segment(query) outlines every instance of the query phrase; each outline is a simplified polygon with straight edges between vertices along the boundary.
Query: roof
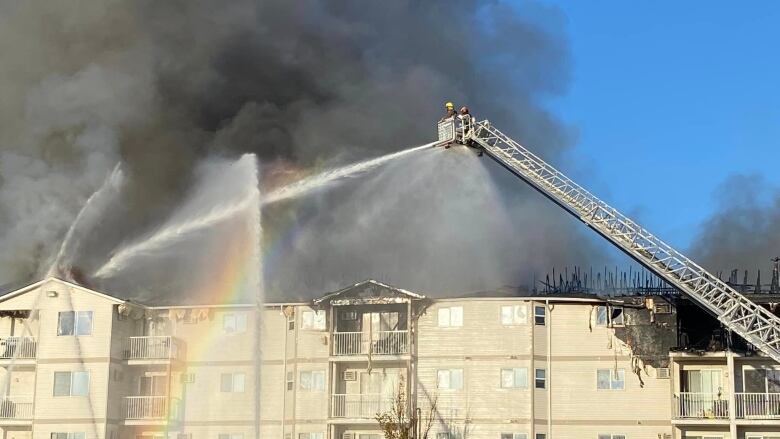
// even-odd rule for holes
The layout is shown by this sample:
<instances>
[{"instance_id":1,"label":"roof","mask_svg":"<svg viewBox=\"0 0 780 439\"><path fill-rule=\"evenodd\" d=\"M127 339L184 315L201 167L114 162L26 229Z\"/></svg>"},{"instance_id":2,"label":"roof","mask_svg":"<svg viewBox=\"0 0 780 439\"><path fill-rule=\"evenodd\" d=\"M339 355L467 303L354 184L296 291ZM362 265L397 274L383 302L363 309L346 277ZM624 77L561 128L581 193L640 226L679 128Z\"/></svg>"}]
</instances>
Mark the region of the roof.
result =
<instances>
[{"instance_id":1,"label":"roof","mask_svg":"<svg viewBox=\"0 0 780 439\"><path fill-rule=\"evenodd\" d=\"M593 293L576 292L556 293L548 293L536 290L531 290L525 287L504 286L497 289L491 290L472 292L461 293L445 297L448 298L504 298L527 297L553 298L562 299L568 298L575 299L586 299L603 300L606 298Z\"/></svg>"},{"instance_id":2,"label":"roof","mask_svg":"<svg viewBox=\"0 0 780 439\"><path fill-rule=\"evenodd\" d=\"M48 282L53 281L60 283L87 293L91 294L119 303L127 302L128 300L120 298L90 289L77 284L54 277L48 277L36 282L28 284L10 291L3 290L2 294L0 294L0 302L13 298L31 291Z\"/></svg>"},{"instance_id":3,"label":"roof","mask_svg":"<svg viewBox=\"0 0 780 439\"><path fill-rule=\"evenodd\" d=\"M321 304L327 302L333 305L344 304L348 303L352 304L389 303L399 303L417 300L425 299L424 295L419 294L385 284L372 279L368 279L337 291L325 295L319 298L314 300L314 304Z\"/></svg>"}]
</instances>

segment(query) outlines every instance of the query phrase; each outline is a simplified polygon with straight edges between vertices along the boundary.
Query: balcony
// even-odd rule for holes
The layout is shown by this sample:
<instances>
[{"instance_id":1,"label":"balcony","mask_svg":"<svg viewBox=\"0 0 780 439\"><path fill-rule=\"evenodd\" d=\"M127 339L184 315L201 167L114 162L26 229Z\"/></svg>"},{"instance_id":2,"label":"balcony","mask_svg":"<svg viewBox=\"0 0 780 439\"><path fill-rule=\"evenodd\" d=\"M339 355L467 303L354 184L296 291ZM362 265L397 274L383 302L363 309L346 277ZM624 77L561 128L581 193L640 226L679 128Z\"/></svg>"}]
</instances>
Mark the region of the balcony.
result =
<instances>
[{"instance_id":1,"label":"balcony","mask_svg":"<svg viewBox=\"0 0 780 439\"><path fill-rule=\"evenodd\" d=\"M735 393L736 413L736 417L740 419L780 419L780 393Z\"/></svg>"},{"instance_id":2,"label":"balcony","mask_svg":"<svg viewBox=\"0 0 780 439\"><path fill-rule=\"evenodd\" d=\"M36 358L37 344L35 338L31 337L13 336L6 337L0 337L0 361L11 360L33 360Z\"/></svg>"},{"instance_id":3,"label":"balcony","mask_svg":"<svg viewBox=\"0 0 780 439\"><path fill-rule=\"evenodd\" d=\"M376 394L332 394L331 415L332 418L361 419L375 419L377 414L391 410L393 402L392 398L386 395Z\"/></svg>"},{"instance_id":4,"label":"balcony","mask_svg":"<svg viewBox=\"0 0 780 439\"><path fill-rule=\"evenodd\" d=\"M339 332L333 333L333 356L374 355L401 355L408 354L409 350L408 345L408 331L404 330L398 330L394 331L382 331L374 332L370 334L366 332Z\"/></svg>"},{"instance_id":5,"label":"balcony","mask_svg":"<svg viewBox=\"0 0 780 439\"><path fill-rule=\"evenodd\" d=\"M32 396L6 396L0 398L0 425L22 425L31 423L33 416L33 400Z\"/></svg>"},{"instance_id":6,"label":"balcony","mask_svg":"<svg viewBox=\"0 0 780 439\"><path fill-rule=\"evenodd\" d=\"M149 423L154 424L158 422L163 423L172 420L177 420L178 416L179 400L175 398L170 398L166 396L131 396L125 398L124 405L125 420L130 424L140 424Z\"/></svg>"},{"instance_id":7,"label":"balcony","mask_svg":"<svg viewBox=\"0 0 780 439\"><path fill-rule=\"evenodd\" d=\"M129 337L125 346L124 355L125 359L129 361L167 361L179 359L180 350L178 341L170 336L142 336L140 337Z\"/></svg>"},{"instance_id":8,"label":"balcony","mask_svg":"<svg viewBox=\"0 0 780 439\"><path fill-rule=\"evenodd\" d=\"M675 395L675 419L728 419L729 415L728 396L722 394L704 393L682 392Z\"/></svg>"}]
</instances>

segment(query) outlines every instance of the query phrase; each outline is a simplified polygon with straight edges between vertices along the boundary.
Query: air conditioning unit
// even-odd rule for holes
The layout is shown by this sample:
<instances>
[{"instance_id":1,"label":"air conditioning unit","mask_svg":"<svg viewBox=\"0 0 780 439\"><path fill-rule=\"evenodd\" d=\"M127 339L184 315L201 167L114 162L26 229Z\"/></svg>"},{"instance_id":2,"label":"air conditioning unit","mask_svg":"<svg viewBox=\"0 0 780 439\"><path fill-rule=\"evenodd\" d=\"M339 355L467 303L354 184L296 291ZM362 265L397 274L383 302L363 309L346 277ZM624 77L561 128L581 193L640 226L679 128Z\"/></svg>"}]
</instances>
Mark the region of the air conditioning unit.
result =
<instances>
[{"instance_id":1,"label":"air conditioning unit","mask_svg":"<svg viewBox=\"0 0 780 439\"><path fill-rule=\"evenodd\" d=\"M342 439L352 439L354 438L354 434L350 432L346 432L342 434Z\"/></svg>"},{"instance_id":2,"label":"air conditioning unit","mask_svg":"<svg viewBox=\"0 0 780 439\"><path fill-rule=\"evenodd\" d=\"M656 369L656 377L659 379L669 379L670 377L670 372L669 368L660 368Z\"/></svg>"},{"instance_id":3,"label":"air conditioning unit","mask_svg":"<svg viewBox=\"0 0 780 439\"><path fill-rule=\"evenodd\" d=\"M352 321L357 320L357 312L355 311L344 311L340 312L341 320L348 321Z\"/></svg>"},{"instance_id":4,"label":"air conditioning unit","mask_svg":"<svg viewBox=\"0 0 780 439\"><path fill-rule=\"evenodd\" d=\"M195 374L191 372L189 373L182 373L181 378L182 383L194 383L195 379Z\"/></svg>"},{"instance_id":5,"label":"air conditioning unit","mask_svg":"<svg viewBox=\"0 0 780 439\"><path fill-rule=\"evenodd\" d=\"M357 379L357 371L353 370L348 370L343 372L343 380L346 381L356 381Z\"/></svg>"},{"instance_id":6,"label":"air conditioning unit","mask_svg":"<svg viewBox=\"0 0 780 439\"><path fill-rule=\"evenodd\" d=\"M668 303L662 302L658 302L654 304L653 311L656 314L669 314L672 312L671 305Z\"/></svg>"}]
</instances>

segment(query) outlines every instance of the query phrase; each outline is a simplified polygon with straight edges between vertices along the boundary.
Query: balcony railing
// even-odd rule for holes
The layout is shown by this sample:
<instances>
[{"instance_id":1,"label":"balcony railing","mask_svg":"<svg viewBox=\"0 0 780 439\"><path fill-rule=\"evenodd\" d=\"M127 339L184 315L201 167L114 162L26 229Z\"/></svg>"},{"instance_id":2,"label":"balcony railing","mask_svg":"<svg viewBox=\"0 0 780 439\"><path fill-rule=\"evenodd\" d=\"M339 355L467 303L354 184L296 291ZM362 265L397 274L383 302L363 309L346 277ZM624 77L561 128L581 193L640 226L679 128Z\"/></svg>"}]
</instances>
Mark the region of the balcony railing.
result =
<instances>
[{"instance_id":1,"label":"balcony railing","mask_svg":"<svg viewBox=\"0 0 780 439\"><path fill-rule=\"evenodd\" d=\"M337 332L333 334L333 355L339 356L354 355L365 355L369 354L376 355L399 355L408 353L408 331L404 330L398 330L394 331L380 331L369 334L368 332Z\"/></svg>"},{"instance_id":2,"label":"balcony railing","mask_svg":"<svg viewBox=\"0 0 780 439\"><path fill-rule=\"evenodd\" d=\"M682 418L713 419L719 419L728 418L729 414L728 409L728 396L724 394L683 392L675 395L675 418Z\"/></svg>"},{"instance_id":3,"label":"balcony railing","mask_svg":"<svg viewBox=\"0 0 780 439\"><path fill-rule=\"evenodd\" d=\"M736 417L742 419L780 419L780 393L735 393L736 411Z\"/></svg>"},{"instance_id":4,"label":"balcony railing","mask_svg":"<svg viewBox=\"0 0 780 439\"><path fill-rule=\"evenodd\" d=\"M125 420L173 420L178 418L178 408L179 406L177 398L170 398L166 396L131 396L125 398Z\"/></svg>"},{"instance_id":5,"label":"balcony railing","mask_svg":"<svg viewBox=\"0 0 780 439\"><path fill-rule=\"evenodd\" d=\"M31 420L33 416L33 400L32 396L6 396L4 397L0 397L0 420Z\"/></svg>"},{"instance_id":6,"label":"balcony railing","mask_svg":"<svg viewBox=\"0 0 780 439\"><path fill-rule=\"evenodd\" d=\"M126 359L131 360L154 360L175 359L179 359L179 348L177 340L170 336L143 336L139 337L130 337L128 338L124 354Z\"/></svg>"},{"instance_id":7,"label":"balcony railing","mask_svg":"<svg viewBox=\"0 0 780 439\"><path fill-rule=\"evenodd\" d=\"M378 413L384 413L392 408L393 400L391 396L376 394L332 394L332 410L331 417L336 418L369 419L374 419Z\"/></svg>"},{"instance_id":8,"label":"balcony railing","mask_svg":"<svg viewBox=\"0 0 780 439\"><path fill-rule=\"evenodd\" d=\"M22 336L12 336L8 337L0 337L0 359L32 359L36 358L37 344L35 338Z\"/></svg>"}]
</instances>

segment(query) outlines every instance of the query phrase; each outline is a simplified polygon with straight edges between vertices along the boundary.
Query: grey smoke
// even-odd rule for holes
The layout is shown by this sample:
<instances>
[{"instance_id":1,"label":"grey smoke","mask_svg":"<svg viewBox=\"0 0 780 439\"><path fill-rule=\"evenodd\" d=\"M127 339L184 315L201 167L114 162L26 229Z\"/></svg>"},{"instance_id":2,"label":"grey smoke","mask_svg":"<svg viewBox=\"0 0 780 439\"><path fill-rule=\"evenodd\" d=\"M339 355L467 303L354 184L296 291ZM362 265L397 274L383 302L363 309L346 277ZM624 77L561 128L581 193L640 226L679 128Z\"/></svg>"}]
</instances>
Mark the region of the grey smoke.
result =
<instances>
[{"instance_id":1,"label":"grey smoke","mask_svg":"<svg viewBox=\"0 0 780 439\"><path fill-rule=\"evenodd\" d=\"M557 9L531 1L513 7L500 2L452 2L409 1L373 3L269 0L220 2L215 0L70 2L0 0L0 169L0 282L40 275L81 206L119 160L126 166L127 181L120 199L79 247L82 266L96 266L120 244L155 229L185 198L197 164L212 156L234 158L245 152L255 152L262 163L289 162L301 168L320 163L338 164L430 141L444 100L470 104L478 116L487 117L555 163L572 141L570 133L543 106L544 100L565 91L568 80L568 49L564 36L565 17ZM352 266L353 262L398 240L345 232L343 218L378 218L395 227L401 219L378 203L360 214L350 213L360 199L365 207L372 187L383 196L392 196L392 183L411 169L424 174L428 157L413 166L393 166L359 188L350 185L299 204L288 204L264 213L270 235L282 235L291 225L307 228L295 245L306 245L311 254L290 245L279 245L281 270L265 273L280 293L306 293L384 273L398 285L432 289L485 288L527 280L531 271L543 265L579 263L594 244L543 199L495 170L486 173L473 163L462 164L468 171L447 170L438 182L448 189L427 200L410 185L395 195L401 209L443 204L441 212L455 212L461 226L475 226L456 235L422 227L409 245L431 242L425 261L444 261L434 244L459 253L457 258L440 264L442 272L419 273L424 267L388 263L389 254ZM489 207L509 209L510 242L526 244L517 248L501 243L472 237L486 232L479 220L489 216L479 203L457 204L454 182L464 173L475 200L489 193L474 177L481 174L499 188ZM146 284L139 273L133 283L147 289L159 289L159 278ZM309 280L294 276L295 267L310 269ZM504 268L484 267L489 257L497 257ZM409 226L425 223L424 217L411 215ZM472 258L467 244L482 245ZM404 262L404 252L391 257ZM178 262L171 267L187 272Z\"/></svg>"},{"instance_id":2,"label":"grey smoke","mask_svg":"<svg viewBox=\"0 0 780 439\"><path fill-rule=\"evenodd\" d=\"M780 234L777 229L780 224L780 190L758 174L741 174L728 177L714 192L715 212L703 224L691 247L691 253L704 267L716 272L721 270L726 278L732 269L739 269L739 282L743 281L743 270L749 270L749 282L756 282L757 269L762 271L762 283L768 283L771 277L772 258L780 256Z\"/></svg>"}]
</instances>

